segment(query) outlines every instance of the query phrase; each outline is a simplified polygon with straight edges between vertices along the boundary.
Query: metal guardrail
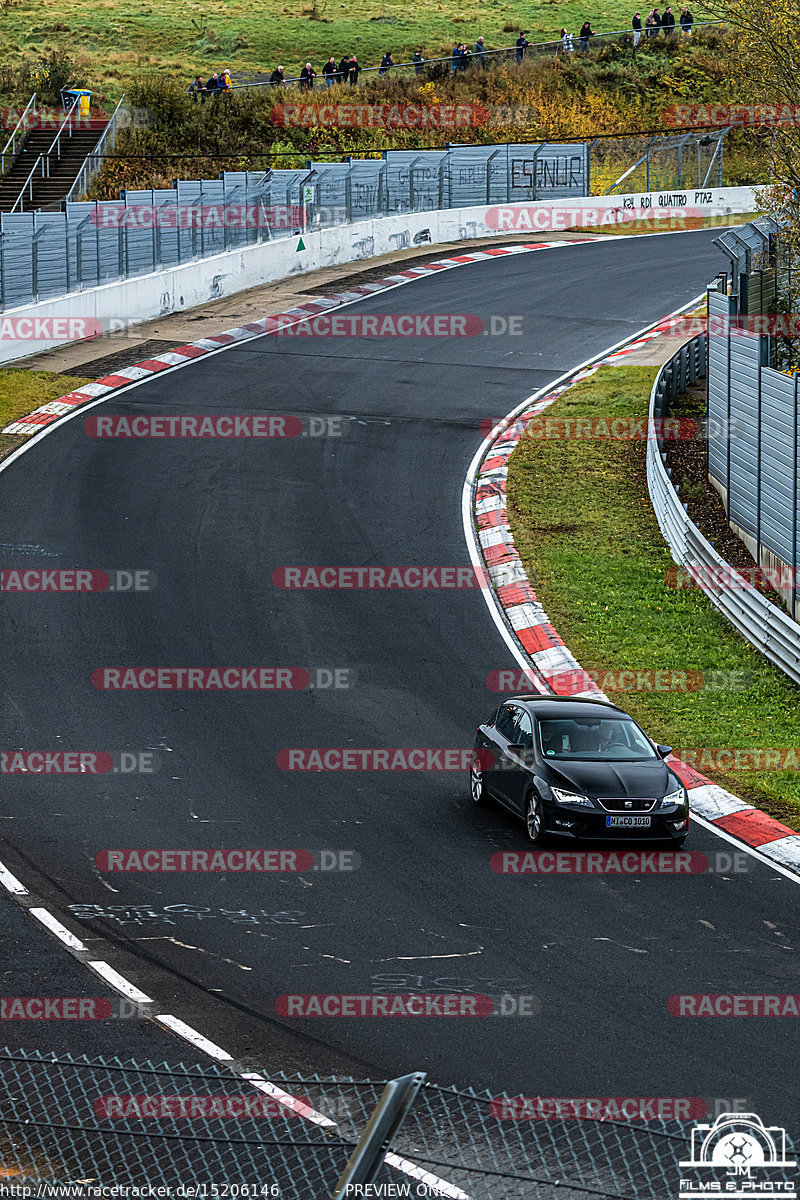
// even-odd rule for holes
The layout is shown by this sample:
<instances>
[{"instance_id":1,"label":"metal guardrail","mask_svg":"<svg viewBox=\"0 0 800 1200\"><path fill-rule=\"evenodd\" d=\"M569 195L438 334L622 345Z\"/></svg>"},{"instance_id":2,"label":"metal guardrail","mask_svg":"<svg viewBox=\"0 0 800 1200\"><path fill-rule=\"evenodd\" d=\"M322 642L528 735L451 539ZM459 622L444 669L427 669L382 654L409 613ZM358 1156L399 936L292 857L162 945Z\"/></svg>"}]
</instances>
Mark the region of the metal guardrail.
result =
<instances>
[{"instance_id":1,"label":"metal guardrail","mask_svg":"<svg viewBox=\"0 0 800 1200\"><path fill-rule=\"evenodd\" d=\"M0 153L0 174L6 174L6 159L13 161L18 152L17 141L26 132L30 117L36 114L37 93L34 92L29 100L8 140Z\"/></svg>"},{"instance_id":2,"label":"metal guardrail","mask_svg":"<svg viewBox=\"0 0 800 1200\"><path fill-rule=\"evenodd\" d=\"M212 1064L197 1066L45 1054L0 1048L0 1141L4 1178L37 1194L37 1186L70 1183L69 1196L92 1196L97 1184L172 1188L172 1195L280 1197L284 1200L324 1200L334 1190L380 1103L387 1081L241 1072ZM392 1135L391 1153L374 1177L374 1158L360 1173L376 1179L375 1195L438 1195L455 1200L609 1200L661 1200L673 1194L679 1163L690 1148L691 1118L665 1120L658 1116L589 1118L579 1112L540 1119L522 1115L521 1099L441 1086L424 1081L407 1111L396 1105L379 1131L381 1152ZM290 1103L293 1097L305 1102L310 1109Z\"/></svg>"},{"instance_id":3,"label":"metal guardrail","mask_svg":"<svg viewBox=\"0 0 800 1200\"><path fill-rule=\"evenodd\" d=\"M662 438L654 436L656 427L652 422L665 420L670 405L680 393L706 373L707 335L701 334L682 346L659 371L651 391L646 462L649 493L658 523L676 564L694 571L696 580L714 607L724 615L744 638L796 683L800 684L800 626L731 568L715 550L689 517L670 478ZM725 579L732 580L737 586L724 583Z\"/></svg>"},{"instance_id":4,"label":"metal guardrail","mask_svg":"<svg viewBox=\"0 0 800 1200\"><path fill-rule=\"evenodd\" d=\"M92 179L100 169L105 154L115 147L118 130L123 118L126 97L124 93L116 106L110 119L93 150L87 155L66 197L67 202L80 198L86 192Z\"/></svg>"},{"instance_id":5,"label":"metal guardrail","mask_svg":"<svg viewBox=\"0 0 800 1200\"><path fill-rule=\"evenodd\" d=\"M69 127L71 137L76 112L79 111L80 97L76 97L72 104L67 111L55 136L47 151L38 156L10 211L12 213L24 211L25 194L28 193L29 199L33 197L33 181L38 169L43 179L49 176L51 154L55 152L57 158L61 155L61 134Z\"/></svg>"}]
</instances>

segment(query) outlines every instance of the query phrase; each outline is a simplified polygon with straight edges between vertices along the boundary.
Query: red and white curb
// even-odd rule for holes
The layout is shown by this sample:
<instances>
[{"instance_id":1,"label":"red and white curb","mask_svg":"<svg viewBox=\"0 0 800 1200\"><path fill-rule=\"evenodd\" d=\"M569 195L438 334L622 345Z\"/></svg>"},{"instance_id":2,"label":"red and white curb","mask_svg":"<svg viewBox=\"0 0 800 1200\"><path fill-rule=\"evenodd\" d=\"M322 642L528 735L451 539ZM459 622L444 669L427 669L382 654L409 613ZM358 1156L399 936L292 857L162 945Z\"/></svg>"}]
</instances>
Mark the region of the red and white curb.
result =
<instances>
[{"instance_id":1,"label":"red and white curb","mask_svg":"<svg viewBox=\"0 0 800 1200\"><path fill-rule=\"evenodd\" d=\"M273 333L280 323L285 327L287 318L306 320L318 314L439 271L489 259L591 241L599 238L581 238L552 242L515 245L450 257L327 297L222 333L204 338L115 373L65 395L5 427L1 432L32 436L86 404L97 402L114 392L164 370L186 365L195 359L240 342ZM173 1014L158 1012L158 1003L123 976L111 964L95 958L88 946L34 899L22 882L0 861L0 884L35 920L47 929L71 954L137 1007L141 1014L186 1041L199 1052L228 1067L241 1078L323 1129L336 1130L336 1122L255 1072L237 1069L234 1056ZM470 1196L459 1187L391 1152L385 1156L385 1163L449 1200L471 1200ZM12 458L29 448L27 442Z\"/></svg>"},{"instance_id":2,"label":"red and white curb","mask_svg":"<svg viewBox=\"0 0 800 1200\"><path fill-rule=\"evenodd\" d=\"M320 314L410 281L450 268L494 258L592 241L598 238L577 238L568 240L505 246L446 258L355 287L344 293L336 293L248 324L177 347L173 350L120 370L82 387L40 407L3 428L2 433L29 436L89 401L104 397L117 389L236 343L271 334L291 323L310 319Z\"/></svg>"},{"instance_id":3,"label":"red and white curb","mask_svg":"<svg viewBox=\"0 0 800 1200\"><path fill-rule=\"evenodd\" d=\"M583 669L556 632L527 577L509 526L507 507L507 464L529 422L571 387L594 374L601 365L616 364L666 331L678 314L672 314L598 360L582 366L544 395L537 395L495 427L481 452L474 473L474 489L472 499L474 530L482 559L495 588L494 594L518 647L535 669L541 692L580 697L605 697L603 692ZM691 810L731 839L736 839L759 851L766 859L800 874L800 835L767 814L740 799L672 755L667 761L688 789ZM693 301L682 312L697 304ZM472 470L466 483L472 482Z\"/></svg>"}]
</instances>

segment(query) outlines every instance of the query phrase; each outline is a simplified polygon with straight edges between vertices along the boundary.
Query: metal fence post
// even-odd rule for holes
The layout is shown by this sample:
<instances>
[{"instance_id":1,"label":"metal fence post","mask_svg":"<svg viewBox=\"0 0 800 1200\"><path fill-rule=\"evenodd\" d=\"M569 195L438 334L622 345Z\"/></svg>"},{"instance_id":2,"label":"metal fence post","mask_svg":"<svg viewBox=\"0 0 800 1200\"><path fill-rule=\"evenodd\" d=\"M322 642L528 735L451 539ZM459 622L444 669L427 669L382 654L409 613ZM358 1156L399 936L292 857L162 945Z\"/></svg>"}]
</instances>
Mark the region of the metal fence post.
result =
<instances>
[{"instance_id":1,"label":"metal fence post","mask_svg":"<svg viewBox=\"0 0 800 1200\"><path fill-rule=\"evenodd\" d=\"M374 1181L395 1136L412 1105L426 1077L425 1073L417 1072L388 1082L342 1175L330 1199L335 1200L347 1194L354 1185L365 1185Z\"/></svg>"}]
</instances>

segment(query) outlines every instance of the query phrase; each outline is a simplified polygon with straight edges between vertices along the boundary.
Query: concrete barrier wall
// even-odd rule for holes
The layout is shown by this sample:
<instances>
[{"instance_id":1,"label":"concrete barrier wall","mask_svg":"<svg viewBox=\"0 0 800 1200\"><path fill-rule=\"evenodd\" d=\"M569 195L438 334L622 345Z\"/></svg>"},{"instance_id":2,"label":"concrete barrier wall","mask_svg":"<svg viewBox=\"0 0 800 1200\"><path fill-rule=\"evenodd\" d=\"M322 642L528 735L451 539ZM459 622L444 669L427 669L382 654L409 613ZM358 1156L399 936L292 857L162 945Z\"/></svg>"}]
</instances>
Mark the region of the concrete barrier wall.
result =
<instances>
[{"instance_id":1,"label":"concrete barrier wall","mask_svg":"<svg viewBox=\"0 0 800 1200\"><path fill-rule=\"evenodd\" d=\"M400 214L306 233L197 260L159 272L134 277L0 313L0 363L14 361L81 337L78 321L87 321L87 331L119 329L196 306L246 289L331 266L362 261L400 249L483 238L496 233L538 233L583 224L597 228L643 217L669 216L675 228L689 227L693 217L751 212L756 209L754 186L664 193L652 193L546 201L520 205L500 205ZM70 334L34 340L27 328L23 339L18 330L19 321L27 318L35 321L71 318Z\"/></svg>"}]
</instances>

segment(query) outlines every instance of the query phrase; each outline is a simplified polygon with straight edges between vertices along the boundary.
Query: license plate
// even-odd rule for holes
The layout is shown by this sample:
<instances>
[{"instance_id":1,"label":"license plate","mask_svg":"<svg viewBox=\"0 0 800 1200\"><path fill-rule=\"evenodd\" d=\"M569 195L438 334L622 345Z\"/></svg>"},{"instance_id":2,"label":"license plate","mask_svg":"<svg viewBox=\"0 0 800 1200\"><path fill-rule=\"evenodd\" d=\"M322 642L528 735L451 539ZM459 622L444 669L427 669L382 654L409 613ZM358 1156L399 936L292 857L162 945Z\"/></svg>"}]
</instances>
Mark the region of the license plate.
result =
<instances>
[{"instance_id":1,"label":"license plate","mask_svg":"<svg viewBox=\"0 0 800 1200\"><path fill-rule=\"evenodd\" d=\"M645 828L650 827L652 817L648 816L607 816L606 821L606 826L616 828Z\"/></svg>"}]
</instances>

